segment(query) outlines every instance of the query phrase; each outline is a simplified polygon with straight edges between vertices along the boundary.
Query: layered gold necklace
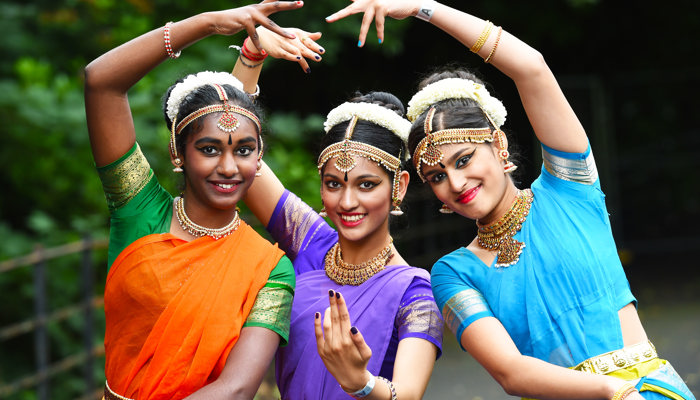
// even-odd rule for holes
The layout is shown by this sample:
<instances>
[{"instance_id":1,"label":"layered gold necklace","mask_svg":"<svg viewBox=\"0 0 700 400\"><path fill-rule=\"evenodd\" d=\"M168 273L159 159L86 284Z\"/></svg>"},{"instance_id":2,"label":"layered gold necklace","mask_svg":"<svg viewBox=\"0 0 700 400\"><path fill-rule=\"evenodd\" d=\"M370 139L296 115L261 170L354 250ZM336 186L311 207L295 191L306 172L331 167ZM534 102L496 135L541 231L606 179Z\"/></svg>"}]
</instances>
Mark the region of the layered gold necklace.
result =
<instances>
[{"instance_id":1,"label":"layered gold necklace","mask_svg":"<svg viewBox=\"0 0 700 400\"><path fill-rule=\"evenodd\" d=\"M486 225L482 225L477 221L478 232L477 233L477 241L478 245L485 249L497 251L496 267L507 267L516 264L526 244L512 238L520 230L528 215L533 198L533 192L529 189L524 190L519 190L516 198L509 211L498 220L493 223Z\"/></svg>"},{"instance_id":2,"label":"layered gold necklace","mask_svg":"<svg viewBox=\"0 0 700 400\"><path fill-rule=\"evenodd\" d=\"M336 243L327 253L325 259L325 271L328 277L335 282L342 285L351 285L358 286L385 268L386 264L393 254L391 248L394 239L390 237L390 243L377 255L371 259L360 264L349 264L343 260L339 243Z\"/></svg>"},{"instance_id":3,"label":"layered gold necklace","mask_svg":"<svg viewBox=\"0 0 700 400\"><path fill-rule=\"evenodd\" d=\"M212 228L204 227L193 222L188 216L184 207L184 198L178 196L175 200L175 206L177 219L183 230L196 237L209 236L216 240L217 240L230 234L238 228L240 224L240 220L238 210L236 210L233 218L229 224L221 228Z\"/></svg>"}]
</instances>

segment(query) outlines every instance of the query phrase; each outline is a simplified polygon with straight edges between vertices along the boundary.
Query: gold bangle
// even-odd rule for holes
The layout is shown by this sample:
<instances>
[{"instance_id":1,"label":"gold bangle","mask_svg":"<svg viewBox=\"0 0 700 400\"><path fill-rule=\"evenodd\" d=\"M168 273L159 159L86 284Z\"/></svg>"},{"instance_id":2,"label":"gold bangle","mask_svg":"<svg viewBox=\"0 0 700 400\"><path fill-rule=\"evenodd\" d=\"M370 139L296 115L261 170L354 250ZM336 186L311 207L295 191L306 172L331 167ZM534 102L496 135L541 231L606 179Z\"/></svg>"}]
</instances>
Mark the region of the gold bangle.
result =
<instances>
[{"instance_id":1,"label":"gold bangle","mask_svg":"<svg viewBox=\"0 0 700 400\"><path fill-rule=\"evenodd\" d=\"M503 30L501 26L499 26L497 36L492 49L489 54L484 61L485 63L489 63L490 60L495 52L497 47L498 47L501 36Z\"/></svg>"},{"instance_id":2,"label":"gold bangle","mask_svg":"<svg viewBox=\"0 0 700 400\"><path fill-rule=\"evenodd\" d=\"M624 399L631 394L631 393L636 391L635 387L629 383L625 383L616 391L611 399L612 400L622 400Z\"/></svg>"},{"instance_id":3,"label":"gold bangle","mask_svg":"<svg viewBox=\"0 0 700 400\"><path fill-rule=\"evenodd\" d=\"M478 53L479 51L487 40L493 27L494 26L492 22L487 20L486 25L478 38L476 42L470 49L473 53Z\"/></svg>"}]
</instances>

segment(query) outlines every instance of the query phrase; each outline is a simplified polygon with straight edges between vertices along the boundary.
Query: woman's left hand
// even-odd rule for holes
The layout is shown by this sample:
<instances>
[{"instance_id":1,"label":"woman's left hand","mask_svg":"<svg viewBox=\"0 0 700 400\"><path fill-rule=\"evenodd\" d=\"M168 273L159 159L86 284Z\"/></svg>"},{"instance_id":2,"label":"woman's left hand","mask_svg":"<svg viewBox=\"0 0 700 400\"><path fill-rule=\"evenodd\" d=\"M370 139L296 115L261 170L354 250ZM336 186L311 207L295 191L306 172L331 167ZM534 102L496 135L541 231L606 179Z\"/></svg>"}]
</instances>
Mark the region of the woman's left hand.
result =
<instances>
[{"instance_id":1,"label":"woman's left hand","mask_svg":"<svg viewBox=\"0 0 700 400\"><path fill-rule=\"evenodd\" d=\"M311 33L297 28L283 28L285 32L292 34L294 37L285 37L275 33L263 27L257 27L258 37L262 47L270 56L299 63L302 69L308 73L310 70L306 58L318 62L322 59L320 55L326 51L316 41L320 39L322 35L320 32ZM255 51L260 49L250 49Z\"/></svg>"},{"instance_id":2,"label":"woman's left hand","mask_svg":"<svg viewBox=\"0 0 700 400\"><path fill-rule=\"evenodd\" d=\"M412 16L414 16L418 13L422 0L352 0L351 4L344 8L327 17L326 21L330 23L354 14L360 13L364 13L359 36L358 47L364 45L368 31L374 19L377 32L377 36L381 44L384 40L384 30L385 18L388 17L399 20Z\"/></svg>"},{"instance_id":3,"label":"woman's left hand","mask_svg":"<svg viewBox=\"0 0 700 400\"><path fill-rule=\"evenodd\" d=\"M370 378L370 374L367 370L367 365L372 355L372 350L365 342L362 335L355 327L351 326L350 316L344 299L340 293L330 290L329 295L330 307L326 309L322 321L320 313L315 314L315 331L318 352L328 370L346 391L355 391L363 388Z\"/></svg>"}]
</instances>

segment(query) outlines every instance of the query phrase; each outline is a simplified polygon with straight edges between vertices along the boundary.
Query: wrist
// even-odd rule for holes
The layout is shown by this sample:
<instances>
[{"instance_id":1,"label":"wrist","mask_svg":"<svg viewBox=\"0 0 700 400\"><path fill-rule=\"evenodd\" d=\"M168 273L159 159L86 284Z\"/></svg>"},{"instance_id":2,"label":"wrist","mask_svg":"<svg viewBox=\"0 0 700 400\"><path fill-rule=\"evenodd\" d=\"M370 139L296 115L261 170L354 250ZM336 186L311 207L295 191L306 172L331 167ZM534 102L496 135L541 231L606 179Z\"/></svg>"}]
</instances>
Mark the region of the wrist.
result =
<instances>
[{"instance_id":1,"label":"wrist","mask_svg":"<svg viewBox=\"0 0 700 400\"><path fill-rule=\"evenodd\" d=\"M375 385L377 379L369 371L365 369L361 375L354 379L348 379L343 381L340 385L343 390L347 393L353 397L357 398L361 398L366 396L371 392Z\"/></svg>"}]
</instances>

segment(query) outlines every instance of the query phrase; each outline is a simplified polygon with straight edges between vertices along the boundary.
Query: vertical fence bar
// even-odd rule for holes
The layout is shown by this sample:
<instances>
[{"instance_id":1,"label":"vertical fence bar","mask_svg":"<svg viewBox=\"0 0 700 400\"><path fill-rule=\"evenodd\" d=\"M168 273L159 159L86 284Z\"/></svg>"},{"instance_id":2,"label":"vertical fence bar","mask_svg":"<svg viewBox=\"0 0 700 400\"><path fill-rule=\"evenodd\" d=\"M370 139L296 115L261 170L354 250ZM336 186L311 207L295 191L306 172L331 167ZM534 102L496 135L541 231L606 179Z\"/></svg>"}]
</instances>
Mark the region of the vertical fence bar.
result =
<instances>
[{"instance_id":1,"label":"vertical fence bar","mask_svg":"<svg viewBox=\"0 0 700 400\"><path fill-rule=\"evenodd\" d=\"M81 276L81 281L83 297L83 307L84 317L83 338L84 346L87 356L84 367L85 392L90 393L94 392L95 387L93 378L95 358L92 351L94 330L94 315L92 306L93 288L94 280L92 260L92 238L87 234L84 239L84 249L82 253L81 266L82 271Z\"/></svg>"},{"instance_id":2,"label":"vertical fence bar","mask_svg":"<svg viewBox=\"0 0 700 400\"><path fill-rule=\"evenodd\" d=\"M46 261L43 256L43 247L37 246L35 250L37 257L37 261L33 269L35 300L35 313L37 321L37 325L34 337L35 343L35 356L37 371L39 377L37 391L37 399L42 400L49 400L49 394L48 370L49 360L49 349L46 318L47 307L46 304Z\"/></svg>"}]
</instances>

